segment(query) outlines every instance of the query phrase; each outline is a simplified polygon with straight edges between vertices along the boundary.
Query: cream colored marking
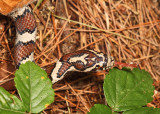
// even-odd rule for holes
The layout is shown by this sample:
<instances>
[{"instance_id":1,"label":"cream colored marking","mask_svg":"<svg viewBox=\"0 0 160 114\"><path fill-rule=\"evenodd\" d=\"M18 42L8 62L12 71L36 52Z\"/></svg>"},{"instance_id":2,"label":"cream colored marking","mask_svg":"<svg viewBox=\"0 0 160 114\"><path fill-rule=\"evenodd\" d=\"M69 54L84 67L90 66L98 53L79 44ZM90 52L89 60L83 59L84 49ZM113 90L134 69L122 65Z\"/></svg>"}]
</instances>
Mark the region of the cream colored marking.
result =
<instances>
[{"instance_id":1,"label":"cream colored marking","mask_svg":"<svg viewBox=\"0 0 160 114\"><path fill-rule=\"evenodd\" d=\"M114 66L114 59L111 55L109 58L108 56L108 60L107 67L110 68ZM113 61L112 62L112 60L113 60Z\"/></svg>"},{"instance_id":2,"label":"cream colored marking","mask_svg":"<svg viewBox=\"0 0 160 114\"><path fill-rule=\"evenodd\" d=\"M60 80L64 78L65 74L70 71L78 71L80 70L76 70L74 66L72 66L64 72L62 76L59 78L57 78L57 73L60 71L58 71L62 65L61 61L60 63L59 61L59 59L56 63L56 65L51 74L52 80L52 84L53 84Z\"/></svg>"},{"instance_id":3,"label":"cream colored marking","mask_svg":"<svg viewBox=\"0 0 160 114\"><path fill-rule=\"evenodd\" d=\"M11 12L10 16L15 20L18 15L23 15L23 14L25 10L25 9L29 9L30 12L31 10L29 6L24 6L26 7L18 8L15 10Z\"/></svg>"},{"instance_id":4,"label":"cream colored marking","mask_svg":"<svg viewBox=\"0 0 160 114\"><path fill-rule=\"evenodd\" d=\"M96 57L94 57L90 59L93 61L95 61Z\"/></svg>"},{"instance_id":5,"label":"cream colored marking","mask_svg":"<svg viewBox=\"0 0 160 114\"><path fill-rule=\"evenodd\" d=\"M97 52L93 50L87 50L89 51L97 55Z\"/></svg>"},{"instance_id":6,"label":"cream colored marking","mask_svg":"<svg viewBox=\"0 0 160 114\"><path fill-rule=\"evenodd\" d=\"M34 56L32 51L31 55L24 60L23 60L19 63L22 64L23 62L23 64L28 61L33 61L34 60Z\"/></svg>"},{"instance_id":7,"label":"cream colored marking","mask_svg":"<svg viewBox=\"0 0 160 114\"><path fill-rule=\"evenodd\" d=\"M35 39L37 28L36 28L34 32L31 34L27 32L26 32L21 35L17 32L17 38L15 42L16 45L19 41L20 41L24 43L28 42L32 40L35 41Z\"/></svg>"},{"instance_id":8,"label":"cream colored marking","mask_svg":"<svg viewBox=\"0 0 160 114\"><path fill-rule=\"evenodd\" d=\"M102 67L105 61L105 58L103 53L99 53L101 54L96 54L100 57L102 57L102 60L99 64L100 67Z\"/></svg>"},{"instance_id":9,"label":"cream colored marking","mask_svg":"<svg viewBox=\"0 0 160 114\"><path fill-rule=\"evenodd\" d=\"M56 63L56 65L51 74L52 80L52 84L53 84L58 81L62 79L67 72L70 71L71 68L69 69L65 72L64 73L60 78L57 78L57 72L58 74L60 67L61 69L62 63L58 60Z\"/></svg>"},{"instance_id":10,"label":"cream colored marking","mask_svg":"<svg viewBox=\"0 0 160 114\"><path fill-rule=\"evenodd\" d=\"M90 54L84 54L83 56L77 57L73 57L69 59L70 64L71 63L74 62L78 62L76 61L81 60L86 66L87 62L85 59L85 57L86 57Z\"/></svg>"},{"instance_id":11,"label":"cream colored marking","mask_svg":"<svg viewBox=\"0 0 160 114\"><path fill-rule=\"evenodd\" d=\"M64 78L65 74L70 71L75 71L75 68L72 66L64 72L63 75L62 74L60 78L57 78L57 73L59 72L54 72L54 69L53 72L51 74L52 80L52 84L53 84L60 80ZM58 67L55 67L55 69L59 70ZM58 66L59 66L59 65L58 64Z\"/></svg>"}]
</instances>

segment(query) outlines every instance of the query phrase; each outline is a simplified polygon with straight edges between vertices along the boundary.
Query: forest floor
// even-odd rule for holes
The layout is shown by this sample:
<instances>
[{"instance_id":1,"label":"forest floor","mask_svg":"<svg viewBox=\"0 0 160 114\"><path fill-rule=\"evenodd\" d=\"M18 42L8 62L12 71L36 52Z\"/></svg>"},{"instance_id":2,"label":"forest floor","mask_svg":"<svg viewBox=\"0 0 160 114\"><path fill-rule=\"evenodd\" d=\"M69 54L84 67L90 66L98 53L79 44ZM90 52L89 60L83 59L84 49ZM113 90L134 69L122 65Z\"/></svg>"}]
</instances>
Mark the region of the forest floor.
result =
<instances>
[{"instance_id":1,"label":"forest floor","mask_svg":"<svg viewBox=\"0 0 160 114\"><path fill-rule=\"evenodd\" d=\"M114 57L116 61L131 64L136 64L138 68L148 71L151 75L154 81L153 85L155 86L154 98L152 102L147 105L149 107L160 108L160 2L157 0L107 0L109 1L101 0L59 0L51 2L51 0L43 0L40 6L34 10L34 16L35 14L38 29L37 36L35 54L35 63L42 67L48 67L54 63L62 56L67 53L73 52L77 50L89 49L108 54ZM100 72L96 73L74 73L67 77L63 80L53 85L55 92L55 102L48 107L43 113L87 113L93 105L98 103L105 104L105 100L102 86L104 78L107 72ZM7 32L1 37L1 44L10 44L8 45L0 45L0 58L2 62L13 62L12 57L8 57L13 50L15 37L15 31L13 27L14 23L12 21L5 29L7 28ZM32 3L30 8L34 9L36 3ZM14 69L11 74L15 71Z\"/></svg>"}]
</instances>

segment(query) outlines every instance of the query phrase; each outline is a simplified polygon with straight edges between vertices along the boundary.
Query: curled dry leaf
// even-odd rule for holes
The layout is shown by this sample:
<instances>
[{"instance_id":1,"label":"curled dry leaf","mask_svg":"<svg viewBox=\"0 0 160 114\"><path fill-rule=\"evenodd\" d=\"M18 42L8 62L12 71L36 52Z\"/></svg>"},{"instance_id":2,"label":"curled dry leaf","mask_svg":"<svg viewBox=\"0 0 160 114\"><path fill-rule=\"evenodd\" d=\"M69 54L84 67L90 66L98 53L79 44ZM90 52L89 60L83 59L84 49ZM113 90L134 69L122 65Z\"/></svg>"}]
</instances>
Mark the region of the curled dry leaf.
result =
<instances>
[{"instance_id":1,"label":"curled dry leaf","mask_svg":"<svg viewBox=\"0 0 160 114\"><path fill-rule=\"evenodd\" d=\"M10 13L10 12L16 10L14 9L20 8L30 3L36 1L34 0L0 0L0 13L4 15L6 15Z\"/></svg>"}]
</instances>

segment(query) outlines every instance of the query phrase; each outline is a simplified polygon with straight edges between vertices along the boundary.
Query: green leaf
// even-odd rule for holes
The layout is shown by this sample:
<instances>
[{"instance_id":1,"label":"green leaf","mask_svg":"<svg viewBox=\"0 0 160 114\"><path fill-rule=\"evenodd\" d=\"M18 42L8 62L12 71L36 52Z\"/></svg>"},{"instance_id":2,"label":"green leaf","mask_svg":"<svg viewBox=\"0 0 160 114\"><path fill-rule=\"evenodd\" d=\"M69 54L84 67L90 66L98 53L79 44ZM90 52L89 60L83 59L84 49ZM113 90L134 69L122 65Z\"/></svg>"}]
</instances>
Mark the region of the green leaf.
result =
<instances>
[{"instance_id":1,"label":"green leaf","mask_svg":"<svg viewBox=\"0 0 160 114\"><path fill-rule=\"evenodd\" d=\"M105 105L101 104L96 104L89 110L91 111L86 114L112 114L112 112L110 108Z\"/></svg>"},{"instance_id":2,"label":"green leaf","mask_svg":"<svg viewBox=\"0 0 160 114\"><path fill-rule=\"evenodd\" d=\"M43 110L50 104L54 101L54 90L52 89L52 85L51 81L47 76L46 72L32 62L26 62L25 64L21 64L19 70L16 71L15 76L16 76L14 79L16 87L24 105L27 112L36 113L37 113Z\"/></svg>"},{"instance_id":3,"label":"green leaf","mask_svg":"<svg viewBox=\"0 0 160 114\"><path fill-rule=\"evenodd\" d=\"M123 112L123 114L160 114L160 108L153 108L149 107L151 108L147 107L143 107L141 108L130 110Z\"/></svg>"},{"instance_id":4,"label":"green leaf","mask_svg":"<svg viewBox=\"0 0 160 114\"><path fill-rule=\"evenodd\" d=\"M25 109L23 106L22 102L15 96L11 94L3 88L1 86L0 89L0 114L17 114L24 113Z\"/></svg>"},{"instance_id":5,"label":"green leaf","mask_svg":"<svg viewBox=\"0 0 160 114\"><path fill-rule=\"evenodd\" d=\"M130 69L124 68L121 70L114 68L110 70L104 81L103 87L104 89L105 97L109 106L115 111L123 111L140 107L145 105L149 102L151 102L153 98L152 97L154 89L153 84L152 86L153 81L149 73L143 70L139 70L138 68L135 68L131 71Z\"/></svg>"}]
</instances>

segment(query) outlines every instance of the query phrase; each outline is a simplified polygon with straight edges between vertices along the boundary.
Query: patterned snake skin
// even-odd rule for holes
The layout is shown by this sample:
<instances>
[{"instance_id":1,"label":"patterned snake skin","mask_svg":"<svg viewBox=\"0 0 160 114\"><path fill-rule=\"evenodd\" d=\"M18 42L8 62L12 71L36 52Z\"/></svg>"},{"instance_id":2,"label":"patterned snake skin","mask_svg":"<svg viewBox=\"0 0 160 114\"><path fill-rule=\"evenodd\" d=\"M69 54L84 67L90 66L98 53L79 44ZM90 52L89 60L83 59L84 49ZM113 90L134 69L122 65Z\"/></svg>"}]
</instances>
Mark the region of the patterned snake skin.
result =
<instances>
[{"instance_id":1,"label":"patterned snake skin","mask_svg":"<svg viewBox=\"0 0 160 114\"><path fill-rule=\"evenodd\" d=\"M90 71L106 70L114 66L114 60L112 56L108 56L108 55L91 50L80 50L82 51L78 51L71 53L67 54L62 57L55 63L51 73L52 82L53 84L58 81L62 79L68 71L91 72ZM33 14L31 10L28 6L21 8L14 12L9 15L14 19L17 33L17 38L15 43L14 56L14 60L17 68L19 68L19 65L26 62L27 61L34 61L34 54L35 40L37 29L35 19Z\"/></svg>"}]
</instances>

